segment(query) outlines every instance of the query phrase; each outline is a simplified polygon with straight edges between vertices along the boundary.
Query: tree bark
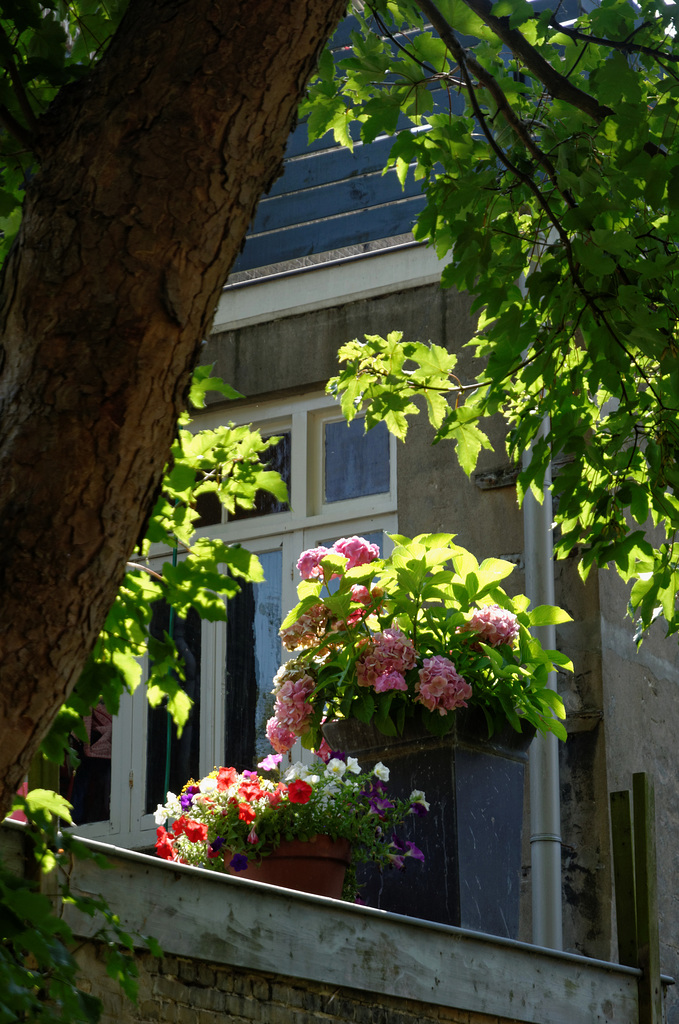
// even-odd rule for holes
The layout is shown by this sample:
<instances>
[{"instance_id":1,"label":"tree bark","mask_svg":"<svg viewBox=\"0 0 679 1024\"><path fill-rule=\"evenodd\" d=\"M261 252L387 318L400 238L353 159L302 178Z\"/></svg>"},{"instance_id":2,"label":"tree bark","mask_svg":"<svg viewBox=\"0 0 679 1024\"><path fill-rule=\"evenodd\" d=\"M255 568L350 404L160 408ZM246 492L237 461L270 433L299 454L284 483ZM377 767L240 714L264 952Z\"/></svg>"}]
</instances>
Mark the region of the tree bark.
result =
<instances>
[{"instance_id":1,"label":"tree bark","mask_svg":"<svg viewBox=\"0 0 679 1024\"><path fill-rule=\"evenodd\" d=\"M0 290L0 516L2 544L0 559L0 815L4 814L40 742L75 683L107 614L158 486L201 342L208 332L215 305L260 196L277 176L297 105L323 45L347 5L344 0L134 0L106 55L82 83L64 90L39 123L37 141L40 168L27 193L20 235L5 265Z\"/></svg>"}]
</instances>

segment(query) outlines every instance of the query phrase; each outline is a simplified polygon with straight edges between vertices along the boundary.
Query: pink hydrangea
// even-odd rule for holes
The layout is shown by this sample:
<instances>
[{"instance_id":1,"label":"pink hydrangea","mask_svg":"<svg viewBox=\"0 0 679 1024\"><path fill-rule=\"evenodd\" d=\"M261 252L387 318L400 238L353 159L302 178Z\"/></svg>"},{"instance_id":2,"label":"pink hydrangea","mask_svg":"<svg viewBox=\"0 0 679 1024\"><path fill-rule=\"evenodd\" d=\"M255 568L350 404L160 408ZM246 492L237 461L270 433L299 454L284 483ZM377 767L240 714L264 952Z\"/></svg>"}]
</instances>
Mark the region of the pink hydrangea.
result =
<instances>
[{"instance_id":1,"label":"pink hydrangea","mask_svg":"<svg viewBox=\"0 0 679 1024\"><path fill-rule=\"evenodd\" d=\"M267 736L273 748L280 754L286 754L292 747L298 737L279 722L275 716L268 720L266 727Z\"/></svg>"},{"instance_id":2,"label":"pink hydrangea","mask_svg":"<svg viewBox=\"0 0 679 1024\"><path fill-rule=\"evenodd\" d=\"M276 720L283 728L297 737L303 735L307 730L314 709L307 699L314 689L316 684L313 678L307 674L305 666L297 660L293 660L280 667L274 678L274 693L276 698L274 714Z\"/></svg>"},{"instance_id":3,"label":"pink hydrangea","mask_svg":"<svg viewBox=\"0 0 679 1024\"><path fill-rule=\"evenodd\" d=\"M323 546L305 550L301 555L297 563L297 567L303 579L321 578L324 572L320 563L323 558L330 553L329 549Z\"/></svg>"},{"instance_id":4,"label":"pink hydrangea","mask_svg":"<svg viewBox=\"0 0 679 1024\"><path fill-rule=\"evenodd\" d=\"M391 690L396 690L407 691L407 684L404 677L400 672L390 671L379 676L376 680L374 686L376 692L385 692Z\"/></svg>"},{"instance_id":5,"label":"pink hydrangea","mask_svg":"<svg viewBox=\"0 0 679 1024\"><path fill-rule=\"evenodd\" d=\"M511 612L496 605L488 605L474 611L468 623L468 628L478 634L478 638L489 645L495 647L501 644L512 644L519 634L519 624L515 615Z\"/></svg>"},{"instance_id":6,"label":"pink hydrangea","mask_svg":"<svg viewBox=\"0 0 679 1024\"><path fill-rule=\"evenodd\" d=\"M407 689L403 676L406 671L415 667L416 661L416 653L411 640L395 626L374 635L370 646L356 663L358 685L372 686L380 692L386 689ZM391 685L385 685L385 679L391 676ZM393 674L400 676L401 683Z\"/></svg>"},{"instance_id":7,"label":"pink hydrangea","mask_svg":"<svg viewBox=\"0 0 679 1024\"><path fill-rule=\"evenodd\" d=\"M333 544L333 550L342 555L348 559L347 569L349 569L369 563L380 557L380 551L377 544L371 543L362 537L354 536L350 538L341 538Z\"/></svg>"},{"instance_id":8,"label":"pink hydrangea","mask_svg":"<svg viewBox=\"0 0 679 1024\"><path fill-rule=\"evenodd\" d=\"M307 700L315 685L312 677L306 676L301 679L287 679L276 693L275 718L283 725L298 736L305 732L308 725L308 720L313 713L313 707Z\"/></svg>"},{"instance_id":9,"label":"pink hydrangea","mask_svg":"<svg viewBox=\"0 0 679 1024\"><path fill-rule=\"evenodd\" d=\"M448 659L442 656L434 656L423 660L423 666L419 672L419 679L415 687L417 694L415 700L431 711L437 711L441 716L459 707L467 707L466 700L472 696L472 688L457 671L454 664Z\"/></svg>"},{"instance_id":10,"label":"pink hydrangea","mask_svg":"<svg viewBox=\"0 0 679 1024\"><path fill-rule=\"evenodd\" d=\"M371 594L367 587L360 585L355 585L351 587L351 597L352 601L360 604L367 605L371 603Z\"/></svg>"}]
</instances>

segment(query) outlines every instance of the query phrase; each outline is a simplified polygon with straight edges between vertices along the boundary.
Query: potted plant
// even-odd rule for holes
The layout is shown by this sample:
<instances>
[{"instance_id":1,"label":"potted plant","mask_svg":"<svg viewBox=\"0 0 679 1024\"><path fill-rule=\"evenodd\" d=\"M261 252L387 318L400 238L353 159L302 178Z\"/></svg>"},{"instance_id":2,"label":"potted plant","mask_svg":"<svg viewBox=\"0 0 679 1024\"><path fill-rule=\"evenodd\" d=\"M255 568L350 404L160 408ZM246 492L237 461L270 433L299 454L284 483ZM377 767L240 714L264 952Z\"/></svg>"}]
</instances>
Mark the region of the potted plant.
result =
<instances>
[{"instance_id":1,"label":"potted plant","mask_svg":"<svg viewBox=\"0 0 679 1024\"><path fill-rule=\"evenodd\" d=\"M510 562L490 557L480 563L448 533L415 537L393 536L394 548L389 558L381 558L377 546L359 537L343 538L331 546L306 550L299 559L299 602L281 625L282 642L295 656L281 667L274 680L275 709L266 729L274 749L285 753L299 737L304 745L316 749L326 733L332 746L345 749L367 763L388 755L397 784L407 790L416 771L436 793L436 809L421 836L432 884L424 901L422 892L400 893L393 899L382 881L373 886L382 907L511 936L517 931L524 762L535 729L565 738L563 701L547 684L552 669L572 667L560 652L545 651L530 631L532 626L569 621L566 613L549 605L531 609L525 595L509 596L500 584L515 568ZM445 880L443 888L435 883L435 875Z\"/></svg>"},{"instance_id":2,"label":"potted plant","mask_svg":"<svg viewBox=\"0 0 679 1024\"><path fill-rule=\"evenodd\" d=\"M286 771L283 781L279 776L280 754L267 756L258 766L262 774L254 771L237 772L233 767L216 768L199 782L189 781L179 796L168 792L166 804L157 806L157 853L165 859L328 896L351 898L357 896L353 864L368 861L380 867L403 868L408 858L423 860L423 855L413 842L399 839L395 831L409 816L423 816L429 808L422 791L413 791L407 800L391 800L386 790L390 771L381 763L364 773L355 758L326 753L310 765L295 764Z\"/></svg>"}]
</instances>

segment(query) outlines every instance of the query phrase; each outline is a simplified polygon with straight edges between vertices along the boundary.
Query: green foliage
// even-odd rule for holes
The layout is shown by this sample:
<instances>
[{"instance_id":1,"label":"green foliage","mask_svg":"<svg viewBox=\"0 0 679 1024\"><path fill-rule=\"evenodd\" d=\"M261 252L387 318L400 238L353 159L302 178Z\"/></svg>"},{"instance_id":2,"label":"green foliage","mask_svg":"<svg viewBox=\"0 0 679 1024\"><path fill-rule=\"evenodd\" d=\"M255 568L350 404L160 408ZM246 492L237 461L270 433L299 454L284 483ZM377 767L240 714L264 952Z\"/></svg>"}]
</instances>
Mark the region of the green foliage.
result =
<instances>
[{"instance_id":1,"label":"green foliage","mask_svg":"<svg viewBox=\"0 0 679 1024\"><path fill-rule=\"evenodd\" d=\"M421 396L439 439L454 439L461 465L469 474L487 440L481 426L483 417L501 411L508 424L507 454L515 461L534 443L534 457L519 479L519 494L540 493L550 457L561 465L555 483L558 556L578 552L583 577L593 565L611 565L631 584L630 611L636 618L638 639L657 617L665 618L669 634L679 629L675 602L678 563L679 343L679 159L675 145L679 119L679 55L675 7L650 0L601 4L569 24L560 24L557 6L536 16L529 4L511 0L487 10L475 0L405 3L398 0L375 0L346 58L333 67L324 61L305 105L312 112L319 96L342 111L349 132L353 120L364 142L383 132L394 137L389 161L403 182L409 173L421 180L427 203L414 232L447 258L441 282L472 293L480 313L477 336L470 342L484 366L475 380L461 383L433 345L430 373L422 346L393 334L351 342L340 352L347 368L330 384L349 419L363 409L368 429L381 419L402 439ZM427 96L441 87L464 97L464 111L432 111ZM434 21L437 32L422 31L418 11ZM471 49L461 45L460 31L480 39ZM550 425L546 440L537 440L544 420ZM507 15L504 26L492 18Z\"/></svg>"},{"instance_id":2,"label":"green foliage","mask_svg":"<svg viewBox=\"0 0 679 1024\"><path fill-rule=\"evenodd\" d=\"M133 955L134 944L146 944L156 956L163 954L154 940L130 935L121 927L119 919L102 899L72 892L68 880L74 858L95 860L103 870L108 866L105 858L95 854L74 836L57 831L61 822L70 823L69 805L55 793L36 789L24 797L16 796L13 807L26 813L27 823L22 838L26 855L26 876L21 878L0 864L0 1024L12 1024L16 1022L94 1024L101 1018L102 1001L78 988L79 968L73 953L75 936L59 910L68 904L81 913L97 918L98 926L92 938L105 952L107 974L119 981L126 995L134 1000L137 992L137 970Z\"/></svg>"},{"instance_id":3,"label":"green foliage","mask_svg":"<svg viewBox=\"0 0 679 1024\"><path fill-rule=\"evenodd\" d=\"M171 829L159 828L156 847L160 856L221 873L238 874L231 861L235 854L253 865L275 852L282 842L292 840L309 841L322 834L335 841L344 839L350 843L352 861L390 867L395 859L394 833L412 813L412 801L395 797L381 787L379 780L386 775L385 766L362 772L355 758L350 758L346 770L336 758L328 766L319 760L308 765L296 764L288 768L283 777L274 762L280 762L280 756L270 756L257 766L263 774L240 774L231 767L216 768L198 783L188 780L182 792L190 801L190 812L183 808L177 795L168 792L166 804L158 806L157 817L174 823ZM294 789L302 779L302 799L295 799ZM378 814L375 808L375 797L380 800ZM202 793L209 793L209 800L201 799Z\"/></svg>"},{"instance_id":4,"label":"green foliage","mask_svg":"<svg viewBox=\"0 0 679 1024\"><path fill-rule=\"evenodd\" d=\"M566 740L562 699L548 686L549 675L557 666L572 670L570 662L557 652L545 650L529 631L534 627L570 621L570 616L559 608L543 605L528 611L529 601L523 594L511 598L499 584L515 570L512 563L492 557L479 563L473 554L454 542L452 534L427 534L412 539L394 534L395 549L387 559L375 559L347 569L347 559L335 552L319 559L320 576L303 580L297 588L300 601L283 622L283 644L297 655L282 666L275 679L276 710L288 730L288 697L277 697L287 684L314 687L306 696L310 714L297 726L304 745L316 750L321 741L322 717L354 718L373 723L386 735L401 735L407 718L438 736L453 730L460 707L478 708L484 714L491 734L508 723L520 732L523 723ZM431 658L442 658L470 691L465 691L464 703L446 706L421 695L421 673ZM400 654L380 655L385 630L396 628L404 635L389 644L394 651L405 645L410 655L402 660ZM402 675L401 684L382 690L372 676L394 671ZM483 621L475 618L482 608L493 622L502 622L499 633L484 632ZM362 595L352 592L357 585L367 589Z\"/></svg>"},{"instance_id":5,"label":"green foliage","mask_svg":"<svg viewBox=\"0 0 679 1024\"><path fill-rule=\"evenodd\" d=\"M24 194L37 164L35 135L39 119L62 88L82 80L105 50L126 9L128 0L39 0L1 0L0 10L0 263L9 250L19 227Z\"/></svg>"},{"instance_id":6,"label":"green foliage","mask_svg":"<svg viewBox=\"0 0 679 1024\"><path fill-rule=\"evenodd\" d=\"M66 753L73 757L72 734L85 739L81 720L101 698L110 712L116 714L122 692L133 692L142 678L142 660L146 655L147 669L145 677L149 702L155 706L164 702L180 733L190 713L191 702L182 689L184 664L170 634L160 637L150 634L153 605L163 600L177 616L185 617L192 608L208 621L226 620L226 600L239 592L239 581L260 582L264 577L259 559L244 548L205 536L196 526L200 516L195 506L203 493L215 493L228 514L239 508L253 508L258 490L268 490L283 502L288 494L280 475L266 468L266 454L278 438L263 439L256 429L231 425L191 432L189 417L183 417L165 474L162 490L149 521L144 542L128 564L128 570L87 665L41 748L46 757L61 764ZM199 367L193 377L192 402L201 405L210 389L230 398L238 395L218 378L210 377L210 367ZM147 557L152 550L169 552L160 572L149 567Z\"/></svg>"}]
</instances>

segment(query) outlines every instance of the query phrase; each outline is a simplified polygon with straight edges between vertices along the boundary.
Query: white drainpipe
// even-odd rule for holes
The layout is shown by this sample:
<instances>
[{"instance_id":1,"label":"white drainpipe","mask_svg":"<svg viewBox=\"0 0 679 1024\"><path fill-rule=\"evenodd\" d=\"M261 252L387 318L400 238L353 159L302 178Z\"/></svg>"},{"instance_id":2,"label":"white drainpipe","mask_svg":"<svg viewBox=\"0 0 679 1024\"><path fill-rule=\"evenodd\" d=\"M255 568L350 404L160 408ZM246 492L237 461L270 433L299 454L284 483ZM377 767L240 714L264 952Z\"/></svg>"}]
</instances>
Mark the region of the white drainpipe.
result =
<instances>
[{"instance_id":1,"label":"white drainpipe","mask_svg":"<svg viewBox=\"0 0 679 1024\"><path fill-rule=\"evenodd\" d=\"M540 946L561 950L563 946L562 923L561 846L558 739L550 733L544 736L539 733L531 745L529 762L530 782L532 911L533 943ZM530 491L523 502L526 593L533 605L554 604L554 584L552 528L551 469L547 472L544 484L544 498L541 506ZM555 626L544 626L533 631L545 648L556 649ZM556 673L551 673L548 685L556 691ZM530 450L524 457L524 465L529 464ZM543 423L542 434L547 435L547 425Z\"/></svg>"}]
</instances>

